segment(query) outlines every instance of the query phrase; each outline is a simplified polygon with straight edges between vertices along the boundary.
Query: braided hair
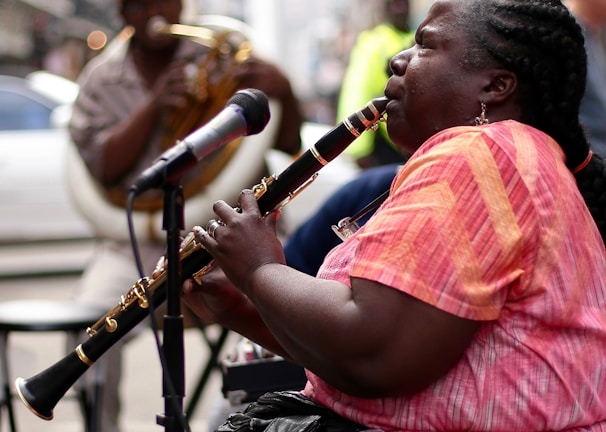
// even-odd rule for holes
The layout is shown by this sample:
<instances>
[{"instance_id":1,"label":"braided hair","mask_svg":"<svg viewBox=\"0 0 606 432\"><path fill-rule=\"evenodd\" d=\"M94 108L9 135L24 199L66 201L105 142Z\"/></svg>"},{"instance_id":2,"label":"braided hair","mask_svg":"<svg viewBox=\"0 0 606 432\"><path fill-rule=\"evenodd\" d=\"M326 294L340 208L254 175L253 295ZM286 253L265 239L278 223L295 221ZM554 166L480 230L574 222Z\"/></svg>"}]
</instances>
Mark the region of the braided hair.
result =
<instances>
[{"instance_id":1,"label":"braided hair","mask_svg":"<svg viewBox=\"0 0 606 432\"><path fill-rule=\"evenodd\" d=\"M465 61L473 66L480 66L487 62L496 63L517 74L519 89L517 103L521 110L521 120L547 133L559 143L566 157L567 166L574 172L578 186L606 244L606 163L599 155L590 156L589 145L579 118L580 102L584 94L587 70L587 60L582 30L575 19L560 0L476 0L469 3L469 7L460 19L470 37L471 42ZM576 169L587 161L589 156L589 161L581 170Z\"/></svg>"}]
</instances>

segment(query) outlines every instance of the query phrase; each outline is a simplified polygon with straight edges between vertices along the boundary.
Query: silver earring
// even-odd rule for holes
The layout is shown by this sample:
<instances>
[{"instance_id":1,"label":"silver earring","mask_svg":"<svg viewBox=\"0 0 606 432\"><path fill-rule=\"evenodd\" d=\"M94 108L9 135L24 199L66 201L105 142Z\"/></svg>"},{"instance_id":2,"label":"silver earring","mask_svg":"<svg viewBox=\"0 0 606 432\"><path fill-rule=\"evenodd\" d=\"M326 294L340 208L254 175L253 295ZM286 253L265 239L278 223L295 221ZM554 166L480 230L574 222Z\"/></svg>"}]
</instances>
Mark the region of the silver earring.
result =
<instances>
[{"instance_id":1,"label":"silver earring","mask_svg":"<svg viewBox=\"0 0 606 432\"><path fill-rule=\"evenodd\" d=\"M485 103L481 102L481 112L480 116L475 118L475 125L478 126L488 124L489 122L488 118L486 116L486 112L487 108Z\"/></svg>"}]
</instances>

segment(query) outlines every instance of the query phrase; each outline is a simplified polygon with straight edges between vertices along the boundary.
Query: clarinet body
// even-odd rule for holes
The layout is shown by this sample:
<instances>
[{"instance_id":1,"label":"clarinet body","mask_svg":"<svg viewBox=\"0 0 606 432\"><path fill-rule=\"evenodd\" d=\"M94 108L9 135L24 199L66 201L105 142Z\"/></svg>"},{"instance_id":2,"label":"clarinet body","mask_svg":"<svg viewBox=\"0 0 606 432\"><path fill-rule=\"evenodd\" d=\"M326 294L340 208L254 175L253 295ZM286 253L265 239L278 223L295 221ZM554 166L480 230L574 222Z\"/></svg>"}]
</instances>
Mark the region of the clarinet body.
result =
<instances>
[{"instance_id":1,"label":"clarinet body","mask_svg":"<svg viewBox=\"0 0 606 432\"><path fill-rule=\"evenodd\" d=\"M15 384L18 395L31 411L42 419L49 420L53 419L53 409L58 402L78 379L83 374L108 350L118 341L149 315L149 295L155 306L167 300L166 274L164 270L155 280L147 277L137 281L112 310L87 329L88 339L66 356L50 367L29 379L17 378ZM365 130L376 128L383 115L387 102L385 97L371 100L364 108L354 113L328 132L300 156L280 174L264 178L253 188L261 213L265 215L283 207L315 179L320 169L335 158ZM195 278L209 269L212 264L212 256L194 238L193 233L189 233L182 242L180 253L182 282L188 278Z\"/></svg>"}]
</instances>

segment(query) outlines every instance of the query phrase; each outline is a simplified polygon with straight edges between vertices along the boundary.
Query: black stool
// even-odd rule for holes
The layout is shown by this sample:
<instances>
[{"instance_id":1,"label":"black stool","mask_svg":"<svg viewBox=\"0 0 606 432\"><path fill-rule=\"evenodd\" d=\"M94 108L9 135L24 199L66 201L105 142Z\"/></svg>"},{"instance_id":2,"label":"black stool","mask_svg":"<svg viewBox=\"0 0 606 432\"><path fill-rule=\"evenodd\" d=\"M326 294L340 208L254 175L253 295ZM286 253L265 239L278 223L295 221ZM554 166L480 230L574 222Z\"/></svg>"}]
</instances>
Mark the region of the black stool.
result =
<instances>
[{"instance_id":1,"label":"black stool","mask_svg":"<svg viewBox=\"0 0 606 432\"><path fill-rule=\"evenodd\" d=\"M192 418L195 410L206 387L213 371L217 371L221 372L221 368L220 355L229 335L229 330L222 327L219 328L219 334L213 338L209 333L206 326L201 323L198 326L209 349L209 356L201 372L196 385L193 391L189 397L185 412L188 418Z\"/></svg>"},{"instance_id":2,"label":"black stool","mask_svg":"<svg viewBox=\"0 0 606 432\"><path fill-rule=\"evenodd\" d=\"M15 395L13 391L8 362L8 337L10 332L66 332L76 335L94 323L108 311L97 308L68 301L40 300L17 300L13 301L0 302L0 376L2 380L3 392L0 408L5 407L7 411L11 432L17 432L12 400ZM86 432L95 432L98 419L98 399L93 398L91 403L85 389L80 389L77 395L83 415Z\"/></svg>"}]
</instances>

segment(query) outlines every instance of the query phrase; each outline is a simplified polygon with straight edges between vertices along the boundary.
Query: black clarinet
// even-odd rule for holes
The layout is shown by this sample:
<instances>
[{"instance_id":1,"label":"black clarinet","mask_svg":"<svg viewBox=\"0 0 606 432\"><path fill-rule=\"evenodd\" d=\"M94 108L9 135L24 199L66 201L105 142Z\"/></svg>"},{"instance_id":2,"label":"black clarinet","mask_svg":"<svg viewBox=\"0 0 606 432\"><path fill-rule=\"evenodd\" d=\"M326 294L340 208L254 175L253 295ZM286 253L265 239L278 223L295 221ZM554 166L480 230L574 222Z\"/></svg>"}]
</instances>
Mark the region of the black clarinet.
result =
<instances>
[{"instance_id":1,"label":"black clarinet","mask_svg":"<svg viewBox=\"0 0 606 432\"><path fill-rule=\"evenodd\" d=\"M147 277L138 280L122 298L117 305L87 330L89 338L58 362L36 375L28 379L18 378L15 383L17 392L22 400L33 413L46 420L53 419L53 408L79 378L108 350L118 341L149 315L149 295L155 306L165 302L167 293L166 271L164 271L154 279ZM376 128L383 117L388 100L384 97L371 100L364 108L354 113L328 132L300 156L280 174L263 178L260 183L252 188L262 214L266 215L283 207L316 178L320 169L335 158L364 131ZM191 231L183 240L179 253L182 269L181 282L189 278L196 278L207 271L213 263L213 258L200 243L196 242Z\"/></svg>"}]
</instances>

